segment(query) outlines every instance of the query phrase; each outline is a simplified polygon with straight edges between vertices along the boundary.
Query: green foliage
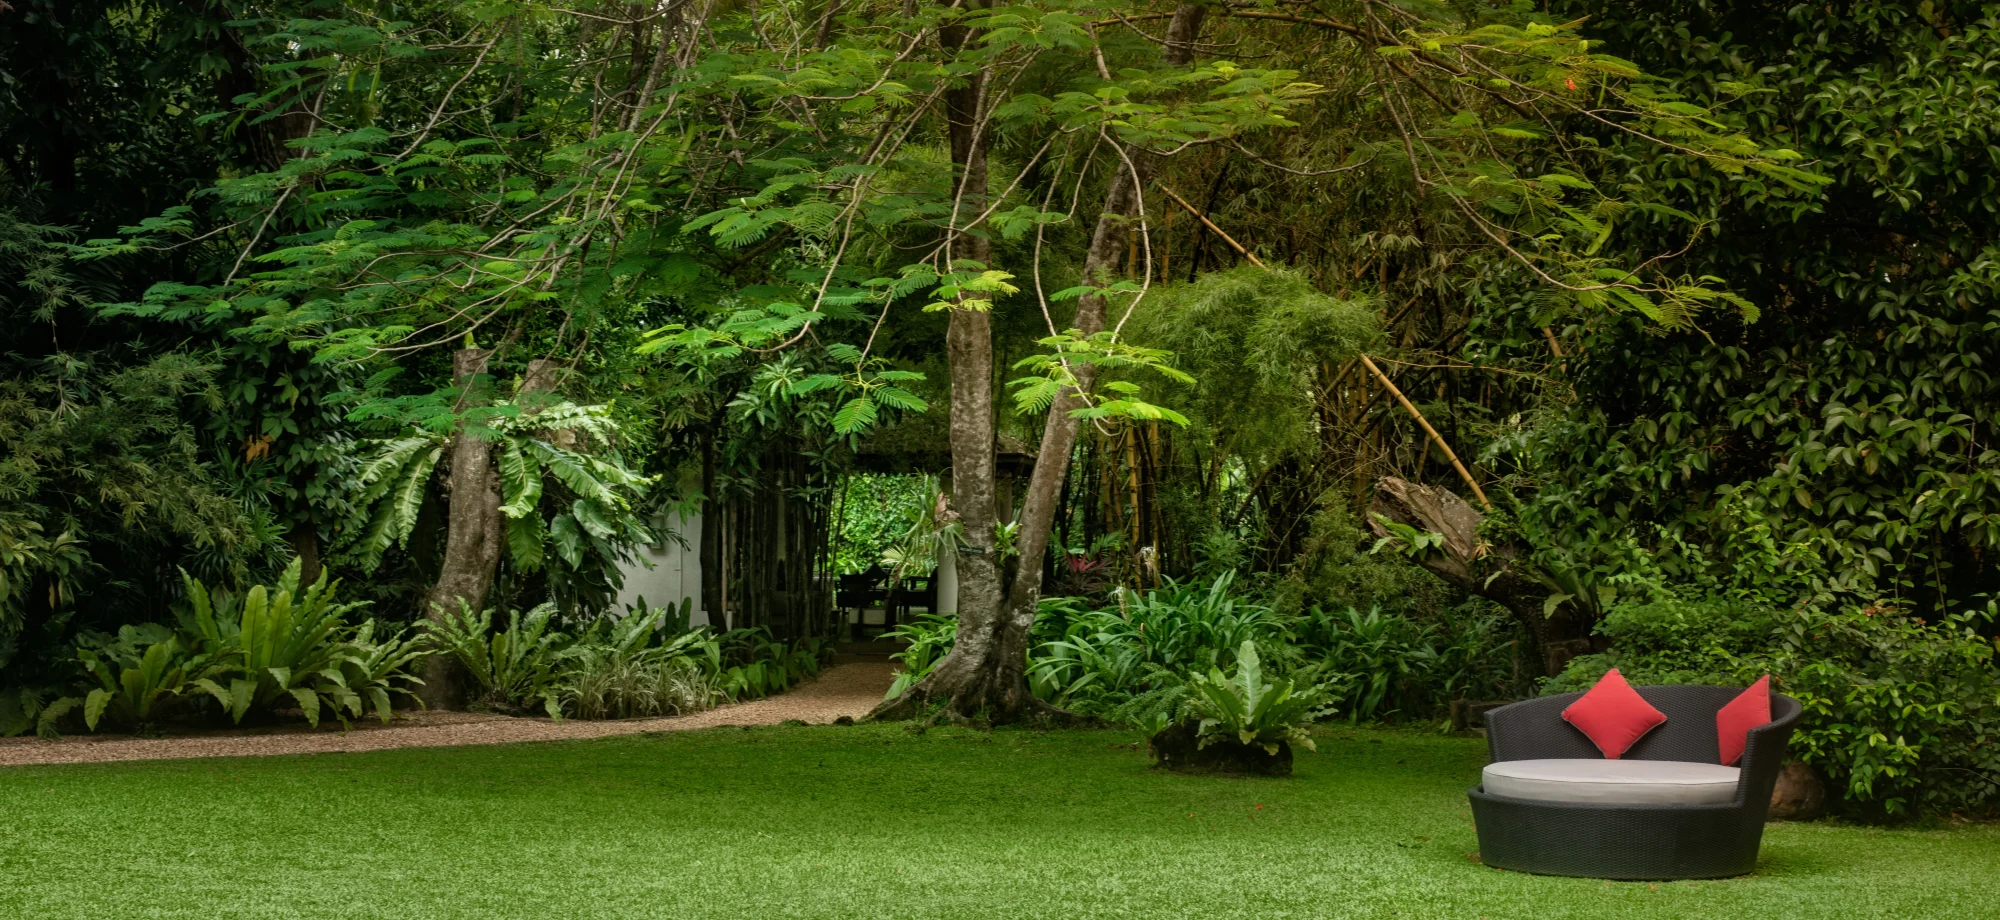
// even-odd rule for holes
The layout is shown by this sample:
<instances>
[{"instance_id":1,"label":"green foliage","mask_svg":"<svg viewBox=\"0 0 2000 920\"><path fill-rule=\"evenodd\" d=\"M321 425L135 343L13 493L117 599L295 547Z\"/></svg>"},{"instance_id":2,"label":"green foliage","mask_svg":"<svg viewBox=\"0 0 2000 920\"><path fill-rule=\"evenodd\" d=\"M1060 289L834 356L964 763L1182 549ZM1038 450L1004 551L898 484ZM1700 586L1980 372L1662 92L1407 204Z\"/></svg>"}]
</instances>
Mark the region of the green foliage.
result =
<instances>
[{"instance_id":1,"label":"green foliage","mask_svg":"<svg viewBox=\"0 0 2000 920\"><path fill-rule=\"evenodd\" d=\"M13 737L24 733L32 728L38 736L47 739L59 737L58 723L79 705L75 697L50 698L52 694L45 689L23 687L0 693L0 737Z\"/></svg>"},{"instance_id":2,"label":"green foliage","mask_svg":"<svg viewBox=\"0 0 2000 920\"><path fill-rule=\"evenodd\" d=\"M1270 590L1273 606L1282 613L1297 617L1314 607L1378 609L1389 615L1412 620L1431 618L1451 609L1459 600L1444 583L1400 553L1371 553L1361 548L1370 544L1355 515L1338 500L1325 502L1308 523L1309 533L1300 551Z\"/></svg>"},{"instance_id":3,"label":"green foliage","mask_svg":"<svg viewBox=\"0 0 2000 920\"><path fill-rule=\"evenodd\" d=\"M1412 559L1420 559L1428 553L1443 547L1445 539L1443 534L1424 531L1376 513L1373 518L1389 531L1390 535L1378 539L1369 551L1371 555L1393 547Z\"/></svg>"},{"instance_id":4,"label":"green foliage","mask_svg":"<svg viewBox=\"0 0 2000 920\"><path fill-rule=\"evenodd\" d=\"M1583 323L1561 330L1575 357L1565 368L1576 397L1507 422L1486 454L1486 468L1518 471L1524 527L1583 567L1598 565L1618 536L1655 523L1690 541L1705 542L1746 512L1767 524L1783 543L1812 542L1843 580L1869 579L1932 621L1979 603L1994 582L1993 549L2000 544L2000 460L1978 433L1995 426L2000 387L1990 370L2000 352L2000 257L1994 136L2000 117L1995 8L1990 3L1857 3L1832 8L1640 4L1588 26L1697 102L1731 98L1729 124L1782 135L1832 181L1810 208L1774 202L1755 186L1618 144L1634 181L1716 229L1680 257L1688 272L1729 277L1766 311L1756 324L1721 323L1704 335L1661 336L1632 323ZM1488 354L1541 349L1513 294L1496 289L1474 322L1475 349ZM1626 224L1636 246L1661 246L1662 232ZM1599 12L1589 4L1566 4L1563 16Z\"/></svg>"},{"instance_id":5,"label":"green foliage","mask_svg":"<svg viewBox=\"0 0 2000 920\"><path fill-rule=\"evenodd\" d=\"M1182 413L1142 400L1140 384L1126 378L1142 370L1185 386L1195 384L1194 378L1170 365L1171 352L1120 342L1112 331L1086 335L1073 329L1039 340L1050 353L1032 355L1017 362L1015 368L1032 374L1008 382L1015 390L1016 410L1028 416L1048 411L1058 397L1066 393L1082 393L1077 373L1087 368L1098 374L1110 370L1118 376L1105 380L1085 397L1083 405L1069 411L1072 418L1091 420L1122 419L1136 422L1165 421L1184 427L1189 423Z\"/></svg>"},{"instance_id":6,"label":"green foliage","mask_svg":"<svg viewBox=\"0 0 2000 920\"><path fill-rule=\"evenodd\" d=\"M1296 689L1290 679L1266 679L1254 640L1244 640L1235 657L1235 672L1227 676L1218 668L1194 675L1188 682L1187 713L1199 721L1200 746L1204 748L1218 741L1260 746L1274 756L1282 745L1290 742L1315 751L1315 744L1305 729L1311 722L1331 713L1318 688Z\"/></svg>"},{"instance_id":7,"label":"green foliage","mask_svg":"<svg viewBox=\"0 0 2000 920\"><path fill-rule=\"evenodd\" d=\"M108 349L100 352L57 351L37 358L10 353L0 374L0 643L62 611L73 610L87 586L104 571L102 559L132 558L171 545L179 551L214 552L238 564L233 551L251 539L249 513L223 493L212 466L200 453L195 419L220 397L214 387L215 367L180 349L141 357ZM51 335L89 300L60 257L62 230L28 223L0 196L0 320L18 326L40 326ZM0 648L0 666L12 656Z\"/></svg>"},{"instance_id":8,"label":"green foliage","mask_svg":"<svg viewBox=\"0 0 2000 920\"><path fill-rule=\"evenodd\" d=\"M349 625L346 617L364 605L333 602L338 583L329 583L325 571L314 584L300 590L300 564L295 560L273 586L255 585L241 597L211 593L201 582L183 575L189 601L178 629L158 624L126 625L115 635L86 633L74 655L83 679L78 696L55 701L40 711L38 730L46 734L69 708L80 706L85 725L93 731L106 721L130 728L154 728L175 717L201 714L201 703L212 700L231 721L239 724L251 713L266 714L296 706L313 726L329 713L343 724L370 713L385 723L392 717L392 695L418 682L409 672L423 653L419 640L394 631L378 638L376 622ZM4 726L10 733L25 729L26 706L22 715Z\"/></svg>"},{"instance_id":9,"label":"green foliage","mask_svg":"<svg viewBox=\"0 0 2000 920\"><path fill-rule=\"evenodd\" d=\"M681 714L705 709L723 695L707 666L713 659L717 644L701 631L663 629L669 613L668 609L641 610L614 623L610 618L599 619L564 655L566 659L561 691L565 713L581 719L627 718ZM684 600L678 615L683 625L692 600Z\"/></svg>"},{"instance_id":10,"label":"green foliage","mask_svg":"<svg viewBox=\"0 0 2000 920\"><path fill-rule=\"evenodd\" d=\"M948 501L936 477L924 476L917 492L922 501L903 503L900 508L900 530L882 550L879 563L889 569L892 583L912 575L920 577L929 575L937 569L940 559L958 550L965 543L964 526L957 521L958 515L948 510Z\"/></svg>"},{"instance_id":11,"label":"green foliage","mask_svg":"<svg viewBox=\"0 0 2000 920\"><path fill-rule=\"evenodd\" d=\"M95 648L78 648L77 661L87 677L98 682L83 699L83 719L92 731L108 712L119 723L143 728L153 726L179 696L191 689L191 672L207 674L208 660L180 644L178 637L163 629L143 630L128 626L122 629L118 637Z\"/></svg>"},{"instance_id":12,"label":"green foliage","mask_svg":"<svg viewBox=\"0 0 2000 920\"><path fill-rule=\"evenodd\" d=\"M807 638L788 643L773 639L768 630L760 628L733 629L715 638L715 649L709 657L712 678L725 698L734 701L754 699L782 692L800 681L816 676L831 647L821 639Z\"/></svg>"},{"instance_id":13,"label":"green foliage","mask_svg":"<svg viewBox=\"0 0 2000 920\"><path fill-rule=\"evenodd\" d=\"M929 477L864 474L852 474L843 478L837 492L833 512L835 519L834 556L833 569L838 574L860 574L880 563L884 553L909 529L912 516L929 511L924 504L931 499L934 486Z\"/></svg>"},{"instance_id":14,"label":"green foliage","mask_svg":"<svg viewBox=\"0 0 2000 920\"><path fill-rule=\"evenodd\" d=\"M1504 614L1471 608L1424 620L1347 608L1332 613L1317 607L1290 617L1237 593L1233 571L1202 585L1172 582L1145 593L1118 588L1115 605L1095 610L1081 598L1044 597L1039 609L1026 671L1030 689L1040 699L1071 710L1156 731L1178 718L1189 698L1189 681L1200 674L1232 668L1246 642L1261 649L1260 673L1292 679L1346 712L1350 721L1436 718L1454 699L1512 699L1522 692L1515 623ZM910 645L895 657L900 669L890 698L927 676L951 649L958 628L955 616L922 615L888 634Z\"/></svg>"},{"instance_id":15,"label":"green foliage","mask_svg":"<svg viewBox=\"0 0 2000 920\"><path fill-rule=\"evenodd\" d=\"M1759 610L1725 599L1672 599L1615 607L1598 628L1613 644L1609 653L1578 658L1546 687L1551 693L1585 688L1613 666L1635 683L1745 684L1768 672L1777 690L1799 699L1806 711L1792 743L1793 756L1826 772L1849 809L1864 817L1989 810L2000 797L2000 759L1989 742L2000 730L2000 674L1995 674L1993 642L1981 634L1995 621L1992 605L1929 623L1905 609L1822 595L1792 607Z\"/></svg>"},{"instance_id":16,"label":"green foliage","mask_svg":"<svg viewBox=\"0 0 2000 920\"><path fill-rule=\"evenodd\" d=\"M294 560L272 590L260 584L250 588L239 603L213 604L206 589L189 578L188 583L192 625L206 647L228 650L237 675L226 684L204 678L195 682L199 688L215 697L237 723L252 709L268 709L281 702L298 704L310 724L318 725L323 701L331 711L359 716L365 707L361 691L372 690L379 719L386 722L391 711L385 687L351 687L350 679L366 669L346 639L345 616L361 604L336 605L331 600L338 583L329 584L324 570L315 583L300 591L300 562Z\"/></svg>"},{"instance_id":17,"label":"green foliage","mask_svg":"<svg viewBox=\"0 0 2000 920\"><path fill-rule=\"evenodd\" d=\"M491 610L475 616L464 610L433 623L430 640L435 648L457 660L473 683L479 704L513 712L538 710L557 720L566 716L588 719L672 715L705 709L719 702L755 699L784 691L799 681L817 675L828 648L819 641L777 642L763 629L740 629L713 636L705 629L669 631L667 608L640 609L621 618L599 617L574 635L554 627L555 606L545 603L525 613L511 612L504 629L495 629ZM684 626L691 601L685 599L674 620Z\"/></svg>"},{"instance_id":18,"label":"green foliage","mask_svg":"<svg viewBox=\"0 0 2000 920\"><path fill-rule=\"evenodd\" d=\"M1771 643L1775 624L1771 611L1750 603L1723 598L1699 598L1688 600L1672 597L1613 606L1596 630L1614 642L1614 649L1605 656L1587 656L1573 661L1563 674L1551 679L1545 688L1549 693L1586 689L1606 670L1615 666L1634 684L1688 684L1733 678L1739 661L1760 655Z\"/></svg>"},{"instance_id":19,"label":"green foliage","mask_svg":"<svg viewBox=\"0 0 2000 920\"><path fill-rule=\"evenodd\" d=\"M892 656L899 669L884 699L895 699L910 687L924 679L949 652L956 640L957 620L955 616L927 613L918 615L884 634L884 639L906 642L907 646Z\"/></svg>"},{"instance_id":20,"label":"green foliage","mask_svg":"<svg viewBox=\"0 0 2000 920\"><path fill-rule=\"evenodd\" d=\"M1517 630L1511 618L1501 613L1462 609L1423 621L1370 609L1365 615L1352 607L1334 612L1315 607L1290 624L1290 638L1314 672L1324 675L1325 688L1352 722L1363 720L1406 720L1438 717L1457 699L1513 699L1521 691Z\"/></svg>"},{"instance_id":21,"label":"green foliage","mask_svg":"<svg viewBox=\"0 0 2000 920\"><path fill-rule=\"evenodd\" d=\"M1183 374L1173 392L1175 404L1185 407L1190 424L1217 447L1259 469L1284 457L1314 449L1313 386L1326 384L1325 375L1379 339L1379 323L1373 302L1331 297L1318 291L1304 275L1284 269L1267 270L1245 265L1230 270L1206 273L1193 283L1165 286L1153 292L1131 322L1131 340L1158 352L1171 353Z\"/></svg>"},{"instance_id":22,"label":"green foliage","mask_svg":"<svg viewBox=\"0 0 2000 920\"><path fill-rule=\"evenodd\" d=\"M561 718L561 659L569 637L549 627L557 608L552 604L542 604L523 615L518 611L511 612L505 629L494 630L491 610L475 615L463 606L430 622L430 641L437 654L447 655L457 662L478 693L478 702L510 710L539 707L553 718Z\"/></svg>"},{"instance_id":23,"label":"green foliage","mask_svg":"<svg viewBox=\"0 0 2000 920\"><path fill-rule=\"evenodd\" d=\"M542 570L552 557L562 565L552 567L559 588L589 582L601 587L587 596L595 607L607 602L601 586L614 586L619 564L629 558L630 547L653 541L643 502L658 478L635 473L610 446L616 443L620 432L607 407L540 401L531 404L503 403L467 414L467 423L479 435L493 440L509 560L524 573ZM368 517L346 550L364 572L374 572L391 546L406 548L428 502L440 507L446 502L434 473L455 425L456 413L436 411L451 391L389 405L365 405L356 416L392 415L421 421L414 433L378 442L377 453L360 467L361 490L353 501ZM573 607L578 592L556 592Z\"/></svg>"},{"instance_id":24,"label":"green foliage","mask_svg":"<svg viewBox=\"0 0 2000 920\"><path fill-rule=\"evenodd\" d=\"M1156 695L1193 674L1229 664L1245 642L1263 641L1268 645L1283 633L1283 624L1268 607L1244 600L1231 592L1235 573L1226 573L1205 586L1171 583L1143 594L1120 588L1117 607L1073 614L1060 623L1048 622L1029 658L1029 682L1038 697L1081 712L1115 718L1131 710L1119 710L1144 697L1136 709L1156 715L1162 711L1162 699Z\"/></svg>"}]
</instances>

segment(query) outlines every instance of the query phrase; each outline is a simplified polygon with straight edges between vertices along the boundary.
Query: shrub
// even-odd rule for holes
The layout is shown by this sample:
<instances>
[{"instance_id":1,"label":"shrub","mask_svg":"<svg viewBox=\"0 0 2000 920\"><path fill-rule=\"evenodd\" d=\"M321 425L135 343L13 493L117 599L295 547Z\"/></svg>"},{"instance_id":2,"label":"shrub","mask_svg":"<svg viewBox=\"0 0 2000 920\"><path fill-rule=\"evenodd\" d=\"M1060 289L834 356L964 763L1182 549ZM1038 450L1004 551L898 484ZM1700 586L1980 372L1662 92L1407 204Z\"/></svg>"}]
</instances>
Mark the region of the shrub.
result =
<instances>
[{"instance_id":1,"label":"shrub","mask_svg":"<svg viewBox=\"0 0 2000 920\"><path fill-rule=\"evenodd\" d=\"M197 680L206 681L206 675L222 669L212 667L209 656L202 655L167 629L153 624L123 626L117 637L92 641L77 650L77 660L87 677L98 683L83 698L84 721L93 732L108 713L116 723L137 727L148 727L160 721Z\"/></svg>"},{"instance_id":2,"label":"shrub","mask_svg":"<svg viewBox=\"0 0 2000 920\"><path fill-rule=\"evenodd\" d=\"M1546 687L1552 692L1586 687L1610 667L1617 667L1634 683L1716 683L1741 686L1768 672L1776 689L1800 700L1805 712L1791 745L1794 757L1825 772L1850 813L1873 818L1954 811L1989 812L2000 799L2000 754L1992 742L2000 736L2000 678L1994 673L1994 645L1980 633L1996 619L1994 605L1929 624L1888 603L1868 604L1821 595L1789 609L1756 611L1727 600L1666 601L1613 609L1598 629L1613 642L1608 654L1580 657Z\"/></svg>"},{"instance_id":3,"label":"shrub","mask_svg":"<svg viewBox=\"0 0 2000 920\"><path fill-rule=\"evenodd\" d=\"M705 632L685 629L689 604L684 601L680 608L641 609L619 620L601 618L562 654L565 663L559 686L564 712L581 719L629 718L680 714L707 709L721 694L704 663L712 659L715 643ZM673 614L676 630L665 621Z\"/></svg>"},{"instance_id":4,"label":"shrub","mask_svg":"<svg viewBox=\"0 0 2000 920\"><path fill-rule=\"evenodd\" d=\"M37 730L49 736L61 716L80 707L86 728L94 730L106 722L142 730L198 711L210 699L234 722L296 705L311 725L330 713L344 725L372 711L384 723L391 717L391 694L417 682L408 669L423 653L420 642L397 631L379 639L373 620L350 626L345 617L365 605L334 603L338 582L329 583L325 574L301 591L299 562L293 561L274 586L255 585L241 597L209 590L198 580L182 575L189 600L178 629L159 624L127 624L116 634L84 633L74 653L80 676L75 695L41 705L31 694L14 702L5 727L10 734L26 729L32 715Z\"/></svg>"},{"instance_id":5,"label":"shrub","mask_svg":"<svg viewBox=\"0 0 2000 920\"><path fill-rule=\"evenodd\" d=\"M494 631L491 610L475 615L463 605L457 613L449 612L429 623L429 640L434 653L448 655L456 661L476 690L476 702L514 712L537 706L555 719L562 716L561 684L562 668L561 655L569 644L569 637L549 627L557 608L550 602L530 609L524 618L519 611L510 612L507 629Z\"/></svg>"},{"instance_id":6,"label":"shrub","mask_svg":"<svg viewBox=\"0 0 2000 920\"><path fill-rule=\"evenodd\" d=\"M1244 642L1265 642L1275 648L1290 649L1280 640L1285 626L1270 608L1230 594L1234 573L1223 573L1204 588L1169 581L1162 587L1142 594L1119 588L1116 607L1067 615L1059 636L1042 641L1032 652L1028 670L1031 689L1040 698L1081 712L1151 726L1176 694L1174 687L1188 675L1231 664Z\"/></svg>"},{"instance_id":7,"label":"shrub","mask_svg":"<svg viewBox=\"0 0 2000 920\"><path fill-rule=\"evenodd\" d=\"M927 676L948 653L955 641L957 621L953 616L938 614L922 614L884 634L884 639L900 639L910 644L891 658L899 665L899 670L884 699L893 699Z\"/></svg>"},{"instance_id":8,"label":"shrub","mask_svg":"<svg viewBox=\"0 0 2000 920\"><path fill-rule=\"evenodd\" d=\"M1266 679L1254 641L1245 640L1236 653L1234 674L1226 677L1218 667L1189 679L1186 712L1199 721L1200 748L1222 740L1261 747L1268 753L1276 755L1281 744L1290 742L1314 751L1315 747L1305 727L1331 711L1319 686L1298 690L1290 679Z\"/></svg>"},{"instance_id":9,"label":"shrub","mask_svg":"<svg viewBox=\"0 0 2000 920\"><path fill-rule=\"evenodd\" d=\"M195 678L192 684L213 696L238 724L248 713L296 703L309 722L317 726L322 710L332 711L344 724L348 716L360 717L372 705L380 721L388 721L391 711L389 693L395 680L415 681L404 670L419 655L416 647L396 634L381 644L373 642L374 624L365 624L365 634L345 624L345 615L366 605L334 603L338 582L329 583L325 572L301 592L301 563L294 559L274 587L252 586L239 603L227 595L213 597L197 580L186 579L191 611L183 618L188 632L219 662L216 675Z\"/></svg>"},{"instance_id":10,"label":"shrub","mask_svg":"<svg viewBox=\"0 0 2000 920\"><path fill-rule=\"evenodd\" d=\"M830 648L823 639L808 637L788 643L776 640L764 628L733 629L716 638L716 650L711 658L713 674L723 695L733 701L759 698L784 691L799 681L816 676Z\"/></svg>"},{"instance_id":11,"label":"shrub","mask_svg":"<svg viewBox=\"0 0 2000 920\"><path fill-rule=\"evenodd\" d=\"M551 627L556 607L546 603L524 614L510 612L506 629L494 630L492 612L450 614L433 627L431 640L437 649L458 661L476 686L481 704L512 712L538 710L554 718L622 718L679 714L707 708L720 700L748 700L779 692L818 673L828 647L819 639L778 642L764 629L741 629L714 636L705 629L668 629L669 615L678 627L687 623L688 601L677 608L640 609L621 617L600 617L575 636Z\"/></svg>"},{"instance_id":12,"label":"shrub","mask_svg":"<svg viewBox=\"0 0 2000 920\"><path fill-rule=\"evenodd\" d=\"M1192 677L1232 666L1246 641L1259 648L1264 671L1323 686L1355 720L1440 715L1451 700L1468 694L1487 698L1519 696L1522 680L1514 656L1517 628L1509 617L1468 606L1453 616L1420 622L1400 615L1315 608L1301 616L1284 616L1270 606L1235 594L1235 573L1227 572L1200 586L1171 581L1144 593L1116 588L1111 606L1092 610L1084 598L1054 597L1041 600L1027 664L1027 681L1036 698L1079 712L1157 732L1179 717ZM888 693L891 699L925 677L950 650L957 626L953 617L925 615L889 633L912 644L895 658L903 668Z\"/></svg>"}]
</instances>

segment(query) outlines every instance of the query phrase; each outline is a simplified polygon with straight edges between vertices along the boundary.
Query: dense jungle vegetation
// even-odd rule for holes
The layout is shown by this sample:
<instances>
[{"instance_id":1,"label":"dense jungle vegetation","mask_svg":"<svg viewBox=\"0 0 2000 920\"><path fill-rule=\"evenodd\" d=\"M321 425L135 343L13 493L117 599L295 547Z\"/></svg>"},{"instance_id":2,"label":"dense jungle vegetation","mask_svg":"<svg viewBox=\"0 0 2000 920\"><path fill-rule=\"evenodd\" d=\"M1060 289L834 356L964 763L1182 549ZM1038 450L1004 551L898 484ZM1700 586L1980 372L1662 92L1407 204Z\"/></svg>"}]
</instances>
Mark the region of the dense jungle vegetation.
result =
<instances>
[{"instance_id":1,"label":"dense jungle vegetation","mask_svg":"<svg viewBox=\"0 0 2000 920\"><path fill-rule=\"evenodd\" d=\"M1637 682L1748 682L1764 672L1808 707L1797 748L1858 815L1987 814L2000 800L1994 592L2000 580L2000 4L1300 0L1164 4L849 0L8 0L0 20L0 730L52 732L280 717L362 718L413 702L599 717L675 712L774 691L815 672L835 635L834 578L878 566L956 565L958 613L906 624L905 678L880 713L1007 721L1079 714L1154 726L1247 656L1351 720L1439 721L1453 703L1579 688L1614 665ZM700 596L628 612L615 599L641 547L669 543L702 562Z\"/></svg>"}]
</instances>

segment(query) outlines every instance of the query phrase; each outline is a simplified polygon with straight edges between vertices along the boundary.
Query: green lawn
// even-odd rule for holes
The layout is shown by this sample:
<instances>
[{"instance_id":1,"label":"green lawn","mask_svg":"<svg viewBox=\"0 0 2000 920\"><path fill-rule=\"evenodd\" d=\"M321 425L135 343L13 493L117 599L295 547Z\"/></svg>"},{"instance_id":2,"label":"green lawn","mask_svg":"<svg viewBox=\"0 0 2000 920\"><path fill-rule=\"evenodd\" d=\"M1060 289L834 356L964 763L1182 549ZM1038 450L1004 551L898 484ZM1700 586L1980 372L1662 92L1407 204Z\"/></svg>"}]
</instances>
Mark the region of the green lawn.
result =
<instances>
[{"instance_id":1,"label":"green lawn","mask_svg":"<svg viewBox=\"0 0 2000 920\"><path fill-rule=\"evenodd\" d=\"M2000 917L2000 828L1892 829L1807 825L1773 825L1757 875L1727 882L1635 884L1525 876L1481 867L1462 792L1483 762L1483 742L1397 732L1333 729L1289 780L1232 780L1153 774L1132 733L912 732L893 726L727 729L582 742L295 757L0 769L0 918L378 918L1173 917L1704 918Z\"/></svg>"}]
</instances>

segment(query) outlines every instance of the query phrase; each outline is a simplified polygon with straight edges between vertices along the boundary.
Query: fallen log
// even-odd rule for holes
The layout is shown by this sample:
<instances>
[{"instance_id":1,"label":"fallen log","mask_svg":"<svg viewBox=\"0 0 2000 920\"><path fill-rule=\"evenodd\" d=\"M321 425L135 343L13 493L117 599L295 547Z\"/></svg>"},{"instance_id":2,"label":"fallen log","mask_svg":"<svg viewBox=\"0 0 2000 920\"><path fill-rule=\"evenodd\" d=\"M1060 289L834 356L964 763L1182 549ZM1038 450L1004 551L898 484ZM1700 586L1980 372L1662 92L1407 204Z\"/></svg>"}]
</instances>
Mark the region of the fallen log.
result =
<instances>
[{"instance_id":1,"label":"fallen log","mask_svg":"<svg viewBox=\"0 0 2000 920\"><path fill-rule=\"evenodd\" d=\"M1395 536L1382 519L1442 536L1442 544L1422 553L1415 561L1460 590L1498 603L1526 627L1536 646L1536 657L1548 675L1559 673L1571 657L1591 651L1590 618L1569 601L1552 605L1548 601L1556 593L1522 557L1518 548L1487 543L1478 531L1485 516L1462 498L1445 489L1410 482L1396 477L1381 477L1370 505L1369 527L1379 537Z\"/></svg>"}]
</instances>

